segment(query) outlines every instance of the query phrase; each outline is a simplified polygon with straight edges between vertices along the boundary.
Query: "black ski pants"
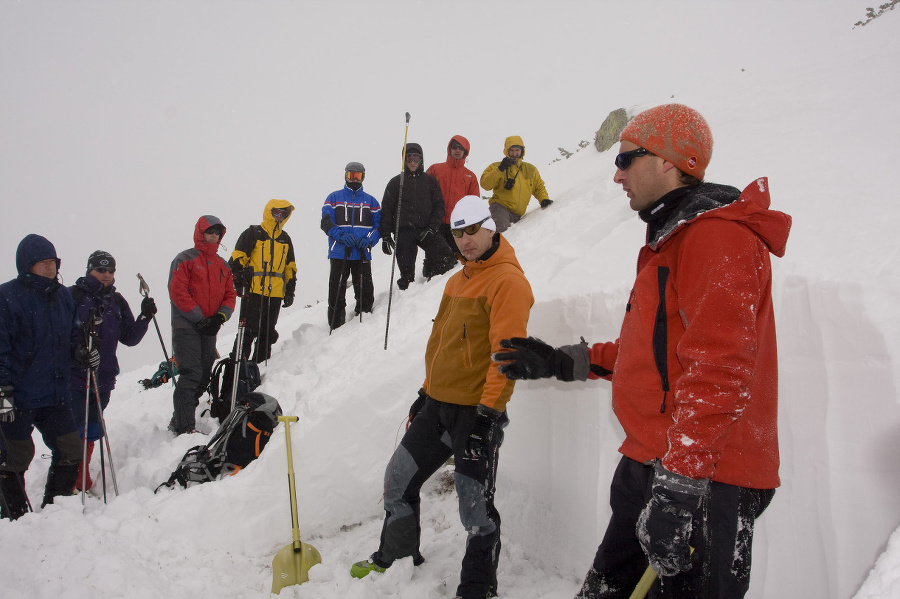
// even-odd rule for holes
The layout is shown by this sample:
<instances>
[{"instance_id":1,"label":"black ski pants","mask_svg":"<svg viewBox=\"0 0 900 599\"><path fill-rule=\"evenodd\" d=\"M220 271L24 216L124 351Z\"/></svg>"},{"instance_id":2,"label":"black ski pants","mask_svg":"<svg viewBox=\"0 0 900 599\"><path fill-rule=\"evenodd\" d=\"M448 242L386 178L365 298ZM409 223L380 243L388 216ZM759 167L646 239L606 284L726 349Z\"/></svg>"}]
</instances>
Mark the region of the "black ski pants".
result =
<instances>
[{"instance_id":1,"label":"black ski pants","mask_svg":"<svg viewBox=\"0 0 900 599\"><path fill-rule=\"evenodd\" d=\"M497 571L500 549L500 516L494 505L495 486L499 452L503 437L503 428L509 422L504 413L489 443L487 457L481 460L468 460L463 453L476 413L476 407L445 403L427 397L423 406L410 425L388 465L385 474L385 519L379 548L373 559L387 568L397 559L413 555L414 562L420 563L420 488L452 455L455 460L454 480L459 502L459 511L462 523L468 534L457 594L464 599L484 598L497 590Z\"/></svg>"},{"instance_id":2,"label":"black ski pants","mask_svg":"<svg viewBox=\"0 0 900 599\"><path fill-rule=\"evenodd\" d=\"M418 229L401 229L396 244L396 257L401 279L411 282L415 280L415 271L418 248L422 248L425 254L425 258L423 266L423 275L427 278L444 273L452 269L456 262L454 254L448 246L443 237L438 234L433 234L426 237L425 241L421 241L420 237L423 231Z\"/></svg>"},{"instance_id":3,"label":"black ski pants","mask_svg":"<svg viewBox=\"0 0 900 599\"><path fill-rule=\"evenodd\" d=\"M195 413L200 398L206 391L217 354L216 349L216 336L202 335L193 328L175 327L172 334L173 352L179 373L173 397L173 417L170 425L178 434L195 428Z\"/></svg>"},{"instance_id":4,"label":"black ski pants","mask_svg":"<svg viewBox=\"0 0 900 599\"><path fill-rule=\"evenodd\" d=\"M355 309L356 313L372 311L374 302L374 288L370 261L356 260L348 260L334 258L330 260L330 269L327 316L330 328L337 328L345 322L347 280L352 276L352 282L356 304Z\"/></svg>"},{"instance_id":5,"label":"black ski pants","mask_svg":"<svg viewBox=\"0 0 900 599\"><path fill-rule=\"evenodd\" d=\"M774 489L752 489L711 481L709 497L695 518L690 543L695 550L691 559L692 569L675 576L657 579L647 596L652 599L668 598L739 599L745 595L749 587L754 522L763 513L774 495ZM629 598L647 566L648 561L636 536L636 526L639 515L651 498L653 468L623 456L612 479L610 501L612 515L604 537L598 549L592 566L576 599L596 599Z\"/></svg>"},{"instance_id":6,"label":"black ski pants","mask_svg":"<svg viewBox=\"0 0 900 599\"><path fill-rule=\"evenodd\" d=\"M283 299L278 297L270 297L253 293L250 293L240 301L247 303L241 307L246 319L242 349L242 359L251 359L259 363L264 361L271 357L271 346L278 340L278 334L275 328L278 320ZM251 351L256 339L256 348L251 358Z\"/></svg>"}]
</instances>

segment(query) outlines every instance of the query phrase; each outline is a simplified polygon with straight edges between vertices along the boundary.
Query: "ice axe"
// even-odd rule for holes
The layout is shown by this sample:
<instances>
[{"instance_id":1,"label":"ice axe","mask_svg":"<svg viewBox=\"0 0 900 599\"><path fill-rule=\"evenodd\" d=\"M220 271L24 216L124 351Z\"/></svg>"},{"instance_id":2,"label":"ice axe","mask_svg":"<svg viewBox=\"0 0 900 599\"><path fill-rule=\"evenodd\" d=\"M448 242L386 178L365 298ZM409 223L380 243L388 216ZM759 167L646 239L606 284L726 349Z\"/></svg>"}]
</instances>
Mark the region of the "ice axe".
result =
<instances>
[{"instance_id":1,"label":"ice axe","mask_svg":"<svg viewBox=\"0 0 900 599\"><path fill-rule=\"evenodd\" d=\"M657 574L649 564L644 573L636 586L629 599L644 599L655 581L657 577ZM694 551L694 547L690 547L691 555Z\"/></svg>"},{"instance_id":2,"label":"ice axe","mask_svg":"<svg viewBox=\"0 0 900 599\"><path fill-rule=\"evenodd\" d=\"M155 314L152 317L152 318L163 351L167 366L170 370L170 376L173 386L176 384L176 380L173 366L168 354ZM139 293L145 298L149 297L150 288L140 273L136 273L139 280Z\"/></svg>"},{"instance_id":3,"label":"ice axe","mask_svg":"<svg viewBox=\"0 0 900 599\"><path fill-rule=\"evenodd\" d=\"M292 518L292 531L293 541L282 548L277 552L272 562L273 576L272 593L279 594L282 588L296 584L300 584L309 580L308 573L311 568L322 561L319 551L311 545L301 542L300 537L297 510L297 506L290 433L290 423L299 421L297 416L278 416L278 421L284 423L287 454L288 478L290 494Z\"/></svg>"}]
</instances>

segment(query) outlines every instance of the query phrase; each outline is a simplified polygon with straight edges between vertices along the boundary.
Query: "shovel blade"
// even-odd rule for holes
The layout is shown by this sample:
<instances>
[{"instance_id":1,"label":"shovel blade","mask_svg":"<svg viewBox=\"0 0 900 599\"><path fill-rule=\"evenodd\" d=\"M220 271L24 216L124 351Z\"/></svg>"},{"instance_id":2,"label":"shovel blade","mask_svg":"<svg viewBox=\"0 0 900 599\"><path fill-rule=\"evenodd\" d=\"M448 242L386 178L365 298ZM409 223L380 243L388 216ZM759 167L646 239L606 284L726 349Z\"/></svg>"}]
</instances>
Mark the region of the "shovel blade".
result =
<instances>
[{"instance_id":1,"label":"shovel blade","mask_svg":"<svg viewBox=\"0 0 900 599\"><path fill-rule=\"evenodd\" d=\"M272 593L279 594L281 589L288 586L303 583L309 580L308 573L311 568L322 561L319 551L314 547L306 543L300 542L300 551L294 551L294 544L290 543L279 550L273 559L273 578Z\"/></svg>"}]
</instances>

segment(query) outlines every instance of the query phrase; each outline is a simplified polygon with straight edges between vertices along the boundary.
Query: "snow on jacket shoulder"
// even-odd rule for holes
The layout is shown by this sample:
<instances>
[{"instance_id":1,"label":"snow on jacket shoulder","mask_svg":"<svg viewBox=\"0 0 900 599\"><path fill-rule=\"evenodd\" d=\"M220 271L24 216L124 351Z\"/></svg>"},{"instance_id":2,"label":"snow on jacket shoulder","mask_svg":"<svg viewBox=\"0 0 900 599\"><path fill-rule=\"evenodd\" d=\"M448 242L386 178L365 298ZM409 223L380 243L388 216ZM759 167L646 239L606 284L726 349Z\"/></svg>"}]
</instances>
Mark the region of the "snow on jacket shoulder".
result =
<instances>
[{"instance_id":1,"label":"snow on jacket shoulder","mask_svg":"<svg viewBox=\"0 0 900 599\"><path fill-rule=\"evenodd\" d=\"M179 253L173 261L170 268L168 287L172 308L171 326L178 328L190 328L204 318L221 312L229 319L234 310L236 301L236 295L231 271L225 262L217 253L219 243L205 243L203 232L212 225L222 224L217 218L208 215L200 218L195 226L194 237L194 247ZM220 240L225 236L223 224L223 234Z\"/></svg>"},{"instance_id":2,"label":"snow on jacket shoulder","mask_svg":"<svg viewBox=\"0 0 900 599\"><path fill-rule=\"evenodd\" d=\"M503 236L499 234L499 247L487 260L464 261L463 269L452 275L447 282L426 349L426 379L424 385L426 392L436 400L461 405L476 405L480 403L502 412L514 391L514 382L501 375L491 360L491 354L501 349L499 343L504 338L527 336L527 324L533 300L532 291L512 248Z\"/></svg>"},{"instance_id":3,"label":"snow on jacket shoulder","mask_svg":"<svg viewBox=\"0 0 900 599\"><path fill-rule=\"evenodd\" d=\"M777 430L777 352L771 290L770 253L783 256L791 222L789 215L769 209L768 181L762 177L747 187L734 202L685 217L680 213L672 217L673 227L652 245L645 245L639 254L637 274L618 341L591 346L591 361L613 381L613 408L627 435L620 452L639 462L661 458L665 467L683 475L752 488L775 488L780 484ZM704 184L683 201L704 206Z\"/></svg>"}]
</instances>

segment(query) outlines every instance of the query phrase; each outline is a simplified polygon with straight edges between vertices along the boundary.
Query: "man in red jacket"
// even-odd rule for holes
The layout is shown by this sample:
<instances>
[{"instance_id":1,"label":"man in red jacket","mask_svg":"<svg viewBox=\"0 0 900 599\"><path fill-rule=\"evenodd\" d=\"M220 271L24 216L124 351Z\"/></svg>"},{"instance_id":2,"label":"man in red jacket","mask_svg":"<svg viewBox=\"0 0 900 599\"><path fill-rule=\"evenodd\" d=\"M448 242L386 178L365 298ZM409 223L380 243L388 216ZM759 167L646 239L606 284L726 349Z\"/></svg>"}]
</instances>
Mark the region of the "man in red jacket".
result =
<instances>
[{"instance_id":1,"label":"man in red jacket","mask_svg":"<svg viewBox=\"0 0 900 599\"><path fill-rule=\"evenodd\" d=\"M227 229L217 217L204 214L196 223L194 233L194 247L183 251L176 256L170 268L168 288L172 306L171 312L173 352L179 373L173 397L174 413L168 428L177 435L195 432L195 410L207 386L216 356L216 336L221 325L230 318L235 307L236 299L232 273L226 262L216 253Z\"/></svg>"},{"instance_id":2,"label":"man in red jacket","mask_svg":"<svg viewBox=\"0 0 900 599\"><path fill-rule=\"evenodd\" d=\"M591 345L584 343L555 349L533 337L504 340L501 345L512 351L495 353L501 371L512 379L533 379L552 376L565 381L603 378L612 381L613 409L625 431L621 460L611 483L612 517L578 598L589 599L629 596L649 563L660 577L650 596L740 598L748 591L754 522L767 507L780 483L777 431L777 360L770 255L783 256L791 222L789 215L769 209L768 181L759 178L744 189L702 182L712 151L712 135L702 115L684 105L668 104L640 113L622 131L614 181L622 185L632 207L647 224L646 244L638 255L638 270L618 341Z\"/></svg>"},{"instance_id":3,"label":"man in red jacket","mask_svg":"<svg viewBox=\"0 0 900 599\"><path fill-rule=\"evenodd\" d=\"M454 208L459 200L466 196L479 196L478 177L465 166L466 159L470 151L470 143L466 138L460 135L454 135L448 144L446 161L442 163L436 163L430 166L426 172L438 180L442 193L445 207L445 211L439 231L451 249L456 247L454 239L451 234L450 217Z\"/></svg>"}]
</instances>

